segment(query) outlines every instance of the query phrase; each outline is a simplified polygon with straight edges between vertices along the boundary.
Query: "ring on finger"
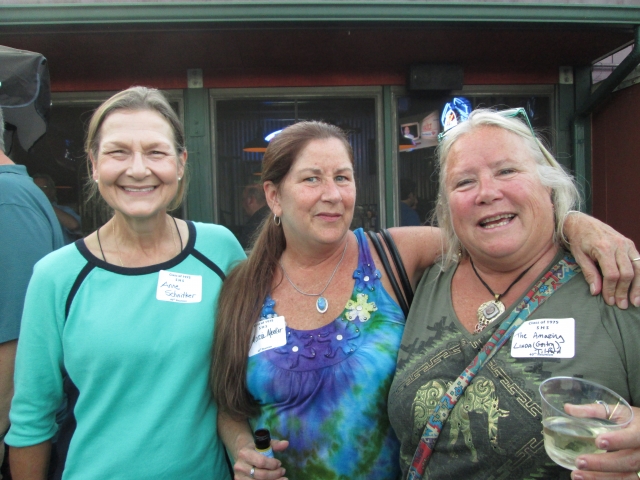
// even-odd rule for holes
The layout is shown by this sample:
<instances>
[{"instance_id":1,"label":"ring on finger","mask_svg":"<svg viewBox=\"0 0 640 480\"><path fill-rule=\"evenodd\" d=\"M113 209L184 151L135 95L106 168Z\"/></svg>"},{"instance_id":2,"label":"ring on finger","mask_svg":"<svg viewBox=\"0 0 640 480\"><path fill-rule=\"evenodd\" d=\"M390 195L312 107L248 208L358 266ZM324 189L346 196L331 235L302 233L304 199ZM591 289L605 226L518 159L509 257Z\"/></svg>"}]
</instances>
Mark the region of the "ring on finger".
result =
<instances>
[{"instance_id":1,"label":"ring on finger","mask_svg":"<svg viewBox=\"0 0 640 480\"><path fill-rule=\"evenodd\" d=\"M631 263L632 262L640 261L640 257L636 257L638 258L631 259Z\"/></svg>"},{"instance_id":2,"label":"ring on finger","mask_svg":"<svg viewBox=\"0 0 640 480\"><path fill-rule=\"evenodd\" d=\"M251 478L254 478L255 471L255 467L252 467L249 474Z\"/></svg>"},{"instance_id":3,"label":"ring on finger","mask_svg":"<svg viewBox=\"0 0 640 480\"><path fill-rule=\"evenodd\" d=\"M609 407L607 403L601 400L596 400L595 404L596 403L603 406L605 409L607 417L607 420L610 416L610 411Z\"/></svg>"}]
</instances>

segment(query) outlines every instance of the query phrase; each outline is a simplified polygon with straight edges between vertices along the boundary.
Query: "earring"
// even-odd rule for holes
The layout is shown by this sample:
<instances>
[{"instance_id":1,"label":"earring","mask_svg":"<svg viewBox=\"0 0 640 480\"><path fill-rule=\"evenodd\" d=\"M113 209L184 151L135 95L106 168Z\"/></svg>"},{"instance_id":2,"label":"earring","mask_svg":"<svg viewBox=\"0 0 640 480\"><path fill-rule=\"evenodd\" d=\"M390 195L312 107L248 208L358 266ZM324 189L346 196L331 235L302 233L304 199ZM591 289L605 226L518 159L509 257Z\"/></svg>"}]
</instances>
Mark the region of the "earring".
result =
<instances>
[{"instance_id":1,"label":"earring","mask_svg":"<svg viewBox=\"0 0 640 480\"><path fill-rule=\"evenodd\" d=\"M280 226L281 225L281 221L280 217L279 217L274 214L273 219L274 223L276 226Z\"/></svg>"},{"instance_id":2,"label":"earring","mask_svg":"<svg viewBox=\"0 0 640 480\"><path fill-rule=\"evenodd\" d=\"M97 183L99 182L99 179L98 180L97 178L93 180Z\"/></svg>"},{"instance_id":3,"label":"earring","mask_svg":"<svg viewBox=\"0 0 640 480\"><path fill-rule=\"evenodd\" d=\"M177 179L179 180L177 181L181 181L182 177L178 177Z\"/></svg>"}]
</instances>

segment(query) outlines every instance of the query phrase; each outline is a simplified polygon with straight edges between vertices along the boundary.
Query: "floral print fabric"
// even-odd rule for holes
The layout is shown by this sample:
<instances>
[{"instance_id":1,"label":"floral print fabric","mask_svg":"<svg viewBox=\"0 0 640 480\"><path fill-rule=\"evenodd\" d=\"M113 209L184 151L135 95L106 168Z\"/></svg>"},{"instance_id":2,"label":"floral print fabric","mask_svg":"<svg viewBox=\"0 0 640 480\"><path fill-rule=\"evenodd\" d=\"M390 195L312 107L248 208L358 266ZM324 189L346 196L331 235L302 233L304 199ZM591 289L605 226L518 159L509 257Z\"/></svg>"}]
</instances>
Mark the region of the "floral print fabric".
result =
<instances>
[{"instance_id":1,"label":"floral print fabric","mask_svg":"<svg viewBox=\"0 0 640 480\"><path fill-rule=\"evenodd\" d=\"M288 450L276 454L292 479L397 479L400 472L398 459L399 449L398 441L390 426L386 411L387 398L394 371L405 320L400 308L381 285L381 273L375 268L364 232L360 229L355 231L359 246L359 263L353 275L354 285L352 295L341 315L332 322L318 329L305 331L286 328L287 344L248 358L247 388L260 405L260 416L250 420L252 428L269 428L272 438L290 440ZM276 302L269 297L263 305L262 318L277 316Z\"/></svg>"}]
</instances>

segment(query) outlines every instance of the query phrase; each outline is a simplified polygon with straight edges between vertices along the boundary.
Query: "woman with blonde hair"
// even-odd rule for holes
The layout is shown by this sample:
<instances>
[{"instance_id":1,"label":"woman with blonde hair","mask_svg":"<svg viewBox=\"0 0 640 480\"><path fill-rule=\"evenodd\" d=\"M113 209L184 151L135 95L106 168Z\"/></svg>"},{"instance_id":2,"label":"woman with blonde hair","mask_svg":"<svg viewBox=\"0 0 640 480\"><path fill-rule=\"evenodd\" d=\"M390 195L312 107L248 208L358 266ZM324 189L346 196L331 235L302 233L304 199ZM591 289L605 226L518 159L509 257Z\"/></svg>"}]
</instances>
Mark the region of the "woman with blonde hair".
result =
<instances>
[{"instance_id":1,"label":"woman with blonde hair","mask_svg":"<svg viewBox=\"0 0 640 480\"><path fill-rule=\"evenodd\" d=\"M404 478L415 480L422 478L569 478L569 471L553 463L546 454L542 434L540 384L549 377L580 377L609 387L633 405L640 405L640 331L640 300L636 291L621 300L619 308L590 293L590 285L570 252L562 231L562 220L579 199L573 181L538 140L523 109L496 112L482 109L472 112L468 120L446 132L439 147L440 193L436 209L438 221L449 246L440 265L427 269L418 286L399 351L397 369L389 395L389 418L401 443L400 462ZM628 429L599 435L594 440L598 448L611 453L578 456L572 479L609 478L636 478L640 449L640 410L634 407L636 418ZM640 273L640 255L635 247L628 245L629 267Z\"/></svg>"}]
</instances>

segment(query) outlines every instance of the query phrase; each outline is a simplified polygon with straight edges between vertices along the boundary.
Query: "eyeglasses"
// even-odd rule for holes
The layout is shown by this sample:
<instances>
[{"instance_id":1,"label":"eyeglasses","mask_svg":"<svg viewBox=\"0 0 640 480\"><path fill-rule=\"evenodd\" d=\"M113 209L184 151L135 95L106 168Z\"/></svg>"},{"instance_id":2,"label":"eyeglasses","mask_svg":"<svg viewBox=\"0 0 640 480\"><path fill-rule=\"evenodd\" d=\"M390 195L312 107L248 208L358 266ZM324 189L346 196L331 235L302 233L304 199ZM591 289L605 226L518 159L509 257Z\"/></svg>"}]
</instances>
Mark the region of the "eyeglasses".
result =
<instances>
[{"instance_id":1,"label":"eyeglasses","mask_svg":"<svg viewBox=\"0 0 640 480\"><path fill-rule=\"evenodd\" d=\"M521 107L515 108L502 110L495 112L499 115L508 118L513 118L521 116L529 128L533 138L537 140L537 138L525 109ZM443 132L438 135L438 143L442 143L442 142L449 132L459 125L464 122L461 122Z\"/></svg>"}]
</instances>

